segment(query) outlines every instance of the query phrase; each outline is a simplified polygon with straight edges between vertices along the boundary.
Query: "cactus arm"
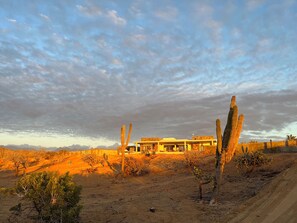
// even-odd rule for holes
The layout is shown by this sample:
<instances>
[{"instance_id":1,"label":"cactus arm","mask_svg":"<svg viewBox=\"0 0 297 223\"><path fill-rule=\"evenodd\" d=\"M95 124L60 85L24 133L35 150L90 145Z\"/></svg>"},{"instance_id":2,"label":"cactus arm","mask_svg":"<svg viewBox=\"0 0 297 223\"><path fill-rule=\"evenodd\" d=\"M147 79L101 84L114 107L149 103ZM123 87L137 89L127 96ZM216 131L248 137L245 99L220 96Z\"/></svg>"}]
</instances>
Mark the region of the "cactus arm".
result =
<instances>
[{"instance_id":1,"label":"cactus arm","mask_svg":"<svg viewBox=\"0 0 297 223\"><path fill-rule=\"evenodd\" d=\"M238 107L235 105L233 108L232 118L231 123L230 135L229 136L228 144L226 148L226 152L227 152L231 149L232 150L235 144L236 140L235 141L236 135L237 124L238 120L237 121L238 113Z\"/></svg>"},{"instance_id":2,"label":"cactus arm","mask_svg":"<svg viewBox=\"0 0 297 223\"><path fill-rule=\"evenodd\" d=\"M121 154L122 152L121 156L122 154L121 159L121 169L122 173L124 173L124 169L125 155L125 133L126 129L125 125L122 125L121 130Z\"/></svg>"},{"instance_id":3,"label":"cactus arm","mask_svg":"<svg viewBox=\"0 0 297 223\"><path fill-rule=\"evenodd\" d=\"M232 158L233 157L238 144L239 139L241 131L242 131L242 128L244 120L244 115L242 114L238 117L238 121L236 129L234 138L233 139L233 144L229 151L228 150L227 160L226 158L226 163L230 162Z\"/></svg>"},{"instance_id":4,"label":"cactus arm","mask_svg":"<svg viewBox=\"0 0 297 223\"><path fill-rule=\"evenodd\" d=\"M128 146L130 139L132 131L132 122L131 124L130 122L128 135L126 141L125 148Z\"/></svg>"},{"instance_id":5,"label":"cactus arm","mask_svg":"<svg viewBox=\"0 0 297 223\"><path fill-rule=\"evenodd\" d=\"M126 126L124 125L122 125L121 130L121 142L122 148L124 146L125 142L125 136Z\"/></svg>"},{"instance_id":6,"label":"cactus arm","mask_svg":"<svg viewBox=\"0 0 297 223\"><path fill-rule=\"evenodd\" d=\"M234 114L234 108L236 105L236 97L234 96L232 96L230 105L230 109L228 115L227 123L224 131L222 145L223 149L227 149L229 142L232 129L232 125Z\"/></svg>"},{"instance_id":7,"label":"cactus arm","mask_svg":"<svg viewBox=\"0 0 297 223\"><path fill-rule=\"evenodd\" d=\"M216 122L216 127L217 143L217 151L220 155L222 151L222 134L220 120L221 119L217 119Z\"/></svg>"}]
</instances>

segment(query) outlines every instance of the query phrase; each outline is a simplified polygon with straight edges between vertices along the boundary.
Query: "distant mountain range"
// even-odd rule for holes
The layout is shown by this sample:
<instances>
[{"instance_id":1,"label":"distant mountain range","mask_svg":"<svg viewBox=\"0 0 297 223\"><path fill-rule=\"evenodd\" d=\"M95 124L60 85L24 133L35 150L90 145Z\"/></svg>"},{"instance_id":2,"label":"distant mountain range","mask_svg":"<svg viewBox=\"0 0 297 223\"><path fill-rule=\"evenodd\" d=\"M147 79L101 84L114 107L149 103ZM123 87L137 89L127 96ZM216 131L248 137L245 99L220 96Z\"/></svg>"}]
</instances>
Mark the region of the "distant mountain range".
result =
<instances>
[{"instance_id":1,"label":"distant mountain range","mask_svg":"<svg viewBox=\"0 0 297 223\"><path fill-rule=\"evenodd\" d=\"M120 145L117 143L114 144L110 146L102 146L100 145L96 147L92 147L84 145L75 144L75 145L60 147L48 147L36 146L27 144L17 145L12 144L6 145L0 145L0 147L15 150L39 150L43 149L51 151L67 150L71 151L80 150L86 150L95 148L100 149L118 149L116 148Z\"/></svg>"}]
</instances>

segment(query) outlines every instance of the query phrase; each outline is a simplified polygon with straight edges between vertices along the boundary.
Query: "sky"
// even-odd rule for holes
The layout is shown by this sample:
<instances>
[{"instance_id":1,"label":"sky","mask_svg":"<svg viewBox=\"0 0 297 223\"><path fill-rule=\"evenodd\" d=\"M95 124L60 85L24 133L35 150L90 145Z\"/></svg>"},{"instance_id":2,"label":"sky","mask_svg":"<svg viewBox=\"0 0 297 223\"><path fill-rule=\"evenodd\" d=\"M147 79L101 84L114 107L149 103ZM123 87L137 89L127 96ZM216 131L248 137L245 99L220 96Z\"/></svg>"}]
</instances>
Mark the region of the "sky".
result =
<instances>
[{"instance_id":1,"label":"sky","mask_svg":"<svg viewBox=\"0 0 297 223\"><path fill-rule=\"evenodd\" d=\"M132 142L143 137L165 137L190 138L194 135L215 135L215 120L219 117L225 126L231 96L236 94L239 111L246 116L240 141L258 140L256 141L282 140L289 134L297 135L297 1L291 0L210 1L194 0L177 1L161 0L127 0L123 1L107 0L94 1L82 0L53 0L49 1L35 0L0 0L0 145L13 144L25 144L45 146L65 146L69 145L108 146L120 142L120 129L122 124L133 123Z\"/></svg>"}]
</instances>

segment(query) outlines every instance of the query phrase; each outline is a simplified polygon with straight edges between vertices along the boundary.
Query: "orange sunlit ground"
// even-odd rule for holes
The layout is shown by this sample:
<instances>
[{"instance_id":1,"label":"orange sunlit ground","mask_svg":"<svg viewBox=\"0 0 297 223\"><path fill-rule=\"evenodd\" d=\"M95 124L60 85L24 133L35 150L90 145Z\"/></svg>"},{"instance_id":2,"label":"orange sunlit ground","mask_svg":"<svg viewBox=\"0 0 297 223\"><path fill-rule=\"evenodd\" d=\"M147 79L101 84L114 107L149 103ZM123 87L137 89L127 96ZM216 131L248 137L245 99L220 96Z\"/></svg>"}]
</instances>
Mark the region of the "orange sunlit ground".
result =
<instances>
[{"instance_id":1,"label":"orange sunlit ground","mask_svg":"<svg viewBox=\"0 0 297 223\"><path fill-rule=\"evenodd\" d=\"M283 153L267 154L274 160L269 166L257 169L247 177L242 175L235 167L234 162L226 167L222 189L220 205L212 207L208 205L211 193L211 185L205 185L203 202L198 202L198 191L197 182L186 164L185 155L156 155L148 157L141 155L132 155L137 159L142 160L147 166L148 173L142 176L116 177L108 165L98 165L95 173L88 173L88 164L82 160L83 153L65 153L34 154L40 156L37 161L32 160L33 165L27 168L26 173L38 171L58 171L62 173L69 171L74 177L76 183L83 186L81 202L83 206L81 217L82 222L197 222L197 218L201 222L227 222L240 212L246 204L250 205L253 200L262 200L271 193L271 181L275 188L282 183L286 171L296 169L297 153ZM1 160L0 187L12 187L18 178L14 174L13 162ZM16 204L19 198L12 195L1 195L0 220L8 219L9 213L9 208ZM212 172L215 157L211 155L201 156L201 164L206 171ZM109 155L109 163L118 162L120 158L116 155ZM151 212L149 208L155 208L155 212ZM265 209L258 204L265 214ZM291 181L287 179L287 183Z\"/></svg>"}]
</instances>

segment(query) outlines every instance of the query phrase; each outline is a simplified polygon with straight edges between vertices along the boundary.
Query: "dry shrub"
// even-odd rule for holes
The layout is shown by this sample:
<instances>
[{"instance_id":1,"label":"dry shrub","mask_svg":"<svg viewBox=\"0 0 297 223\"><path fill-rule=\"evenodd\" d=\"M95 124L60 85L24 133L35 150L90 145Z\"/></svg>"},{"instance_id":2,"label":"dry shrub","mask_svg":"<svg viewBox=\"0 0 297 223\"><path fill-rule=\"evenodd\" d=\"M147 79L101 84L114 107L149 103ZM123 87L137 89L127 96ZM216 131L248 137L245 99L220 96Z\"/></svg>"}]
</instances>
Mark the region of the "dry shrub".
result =
<instances>
[{"instance_id":1,"label":"dry shrub","mask_svg":"<svg viewBox=\"0 0 297 223\"><path fill-rule=\"evenodd\" d=\"M211 171L209 171L211 165L212 167L213 165L212 160L209 159L210 156L207 156L204 152L194 151L188 151L184 153L185 157L186 165L191 169L192 173L195 177L198 182L199 190L199 199L202 200L202 196L203 192L202 187L207 184L212 183L214 179L211 173Z\"/></svg>"},{"instance_id":2,"label":"dry shrub","mask_svg":"<svg viewBox=\"0 0 297 223\"><path fill-rule=\"evenodd\" d=\"M58 154L56 152L50 151L45 151L41 153L41 157L45 159L46 160L51 160Z\"/></svg>"},{"instance_id":3,"label":"dry shrub","mask_svg":"<svg viewBox=\"0 0 297 223\"><path fill-rule=\"evenodd\" d=\"M213 171L215 160L213 155L206 154L202 151L203 152L197 151L188 151L184 153L184 154L186 166L190 167L192 170L194 166L201 168L199 169L204 169L208 171Z\"/></svg>"},{"instance_id":4,"label":"dry shrub","mask_svg":"<svg viewBox=\"0 0 297 223\"><path fill-rule=\"evenodd\" d=\"M6 155L8 150L5 148L0 148L0 159L4 159Z\"/></svg>"},{"instance_id":5,"label":"dry shrub","mask_svg":"<svg viewBox=\"0 0 297 223\"><path fill-rule=\"evenodd\" d=\"M247 174L253 172L256 167L261 167L271 163L272 159L267 157L267 155L260 151L248 152L248 150L246 149L243 154L236 157L235 159L236 167Z\"/></svg>"},{"instance_id":6,"label":"dry shrub","mask_svg":"<svg viewBox=\"0 0 297 223\"><path fill-rule=\"evenodd\" d=\"M143 158L125 157L125 170L124 174L127 176L141 176L146 174L149 173L148 166L148 165Z\"/></svg>"},{"instance_id":7,"label":"dry shrub","mask_svg":"<svg viewBox=\"0 0 297 223\"><path fill-rule=\"evenodd\" d=\"M101 157L100 159L96 154L87 154L83 156L82 159L85 162L91 167L85 170L89 173L97 172L96 171L98 170L98 166L100 163L103 167L104 165L104 161Z\"/></svg>"},{"instance_id":8,"label":"dry shrub","mask_svg":"<svg viewBox=\"0 0 297 223\"><path fill-rule=\"evenodd\" d=\"M195 167L193 166L197 166L201 163L201 159L202 155L201 152L197 151L187 151L184 153L186 165L191 168Z\"/></svg>"}]
</instances>

